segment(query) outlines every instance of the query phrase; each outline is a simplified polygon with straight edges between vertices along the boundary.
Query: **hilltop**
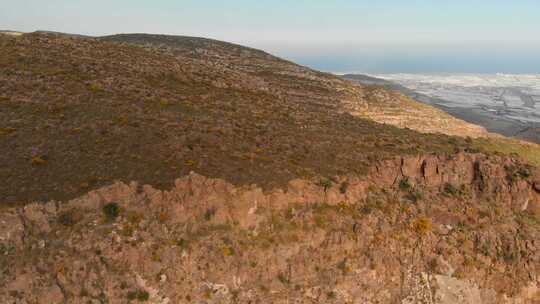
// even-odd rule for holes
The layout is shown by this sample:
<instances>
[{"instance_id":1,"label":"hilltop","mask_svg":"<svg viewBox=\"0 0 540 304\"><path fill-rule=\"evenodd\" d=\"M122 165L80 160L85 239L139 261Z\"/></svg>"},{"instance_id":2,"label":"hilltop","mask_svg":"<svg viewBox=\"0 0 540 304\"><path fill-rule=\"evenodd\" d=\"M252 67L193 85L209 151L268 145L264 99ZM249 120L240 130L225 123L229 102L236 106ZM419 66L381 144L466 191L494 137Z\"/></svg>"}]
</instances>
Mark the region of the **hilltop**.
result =
<instances>
[{"instance_id":1,"label":"hilltop","mask_svg":"<svg viewBox=\"0 0 540 304\"><path fill-rule=\"evenodd\" d=\"M380 85L363 85L304 67L259 50L205 38L140 34L91 37L45 32L0 36L0 275L0 302L5 303L432 303L537 304L540 298L540 150L538 146L500 137Z\"/></svg>"},{"instance_id":2,"label":"hilltop","mask_svg":"<svg viewBox=\"0 0 540 304\"><path fill-rule=\"evenodd\" d=\"M119 180L128 182L134 180L160 187L170 187L174 179L193 171L212 177L220 177L238 185L256 183L266 188L282 185L296 177L317 178L352 172L362 172L375 159L382 159L404 154L427 153L448 153L469 147L464 138L424 134L380 124L358 116L368 109L370 91L334 76L318 72L274 57L263 52L206 39L147 35L123 35L100 38L86 38L46 33L32 33L17 37L0 36L2 74L0 80L2 163L9 164L0 168L2 201L13 203L73 198L91 189ZM455 133L450 125L441 125L439 130Z\"/></svg>"}]
</instances>

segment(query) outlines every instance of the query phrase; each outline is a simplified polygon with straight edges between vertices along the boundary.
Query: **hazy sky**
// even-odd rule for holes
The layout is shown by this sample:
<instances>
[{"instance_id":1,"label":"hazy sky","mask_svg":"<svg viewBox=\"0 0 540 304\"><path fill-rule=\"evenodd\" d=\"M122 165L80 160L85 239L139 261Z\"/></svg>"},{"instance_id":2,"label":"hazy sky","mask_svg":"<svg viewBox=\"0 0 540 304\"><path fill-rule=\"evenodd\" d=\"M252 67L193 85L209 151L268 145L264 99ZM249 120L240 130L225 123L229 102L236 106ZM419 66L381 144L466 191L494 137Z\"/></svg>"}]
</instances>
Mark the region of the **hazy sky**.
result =
<instances>
[{"instance_id":1,"label":"hazy sky","mask_svg":"<svg viewBox=\"0 0 540 304\"><path fill-rule=\"evenodd\" d=\"M265 49L275 54L321 69L332 71L399 72L487 72L540 73L540 3L536 0L374 0L230 0L226 1L118 0L0 0L0 28L27 31L40 29L94 35L100 35L124 32L146 32L210 37Z\"/></svg>"}]
</instances>

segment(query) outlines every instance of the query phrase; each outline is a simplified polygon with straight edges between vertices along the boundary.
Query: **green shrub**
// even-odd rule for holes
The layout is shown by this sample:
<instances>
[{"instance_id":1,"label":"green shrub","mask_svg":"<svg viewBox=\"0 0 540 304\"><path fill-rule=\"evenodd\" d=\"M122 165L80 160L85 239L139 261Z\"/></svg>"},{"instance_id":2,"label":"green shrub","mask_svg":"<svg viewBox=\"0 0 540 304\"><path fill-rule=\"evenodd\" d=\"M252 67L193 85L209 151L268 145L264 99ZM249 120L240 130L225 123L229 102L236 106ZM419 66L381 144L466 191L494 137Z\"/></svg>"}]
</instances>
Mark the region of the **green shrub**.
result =
<instances>
[{"instance_id":1,"label":"green shrub","mask_svg":"<svg viewBox=\"0 0 540 304\"><path fill-rule=\"evenodd\" d=\"M15 254L16 249L15 246L14 246L10 244L6 244L0 243L0 255L2 256L6 256L10 255Z\"/></svg>"},{"instance_id":2,"label":"green shrub","mask_svg":"<svg viewBox=\"0 0 540 304\"><path fill-rule=\"evenodd\" d=\"M373 207L369 204L365 204L367 205L364 205L359 209L360 213L365 214L363 215L368 215L372 213L373 211Z\"/></svg>"},{"instance_id":3,"label":"green shrub","mask_svg":"<svg viewBox=\"0 0 540 304\"><path fill-rule=\"evenodd\" d=\"M181 249L185 249L188 248L189 244L187 240L183 238L181 238L175 241L176 245L177 246Z\"/></svg>"},{"instance_id":4,"label":"green shrub","mask_svg":"<svg viewBox=\"0 0 540 304\"><path fill-rule=\"evenodd\" d=\"M210 221L215 215L217 210L216 209L215 207L211 207L205 211L204 218L206 221Z\"/></svg>"},{"instance_id":5,"label":"green shrub","mask_svg":"<svg viewBox=\"0 0 540 304\"><path fill-rule=\"evenodd\" d=\"M415 221L413 225L414 229L417 233L421 235L425 235L431 232L433 227L433 225L431 219L425 217L421 217Z\"/></svg>"},{"instance_id":6,"label":"green shrub","mask_svg":"<svg viewBox=\"0 0 540 304\"><path fill-rule=\"evenodd\" d=\"M337 268L341 271L343 275L347 275L348 274L352 271L350 266L348 265L347 260L345 257L344 259L337 264Z\"/></svg>"},{"instance_id":7,"label":"green shrub","mask_svg":"<svg viewBox=\"0 0 540 304\"><path fill-rule=\"evenodd\" d=\"M278 280L283 284L286 285L290 283L289 279L287 277L284 273L280 272L277 276Z\"/></svg>"},{"instance_id":8,"label":"green shrub","mask_svg":"<svg viewBox=\"0 0 540 304\"><path fill-rule=\"evenodd\" d=\"M334 182L331 178L323 177L319 180L318 185L322 187L323 187L325 191L332 187L332 186L334 183Z\"/></svg>"},{"instance_id":9,"label":"green shrub","mask_svg":"<svg viewBox=\"0 0 540 304\"><path fill-rule=\"evenodd\" d=\"M161 107L166 107L170 105L170 102L166 99L160 99L159 103Z\"/></svg>"},{"instance_id":10,"label":"green shrub","mask_svg":"<svg viewBox=\"0 0 540 304\"><path fill-rule=\"evenodd\" d=\"M90 91L93 93L97 93L101 91L102 91L102 89L100 85L96 83L94 83L90 85Z\"/></svg>"},{"instance_id":11,"label":"green shrub","mask_svg":"<svg viewBox=\"0 0 540 304\"><path fill-rule=\"evenodd\" d=\"M150 297L148 292L144 290L137 290L135 291L130 291L127 296L128 300L137 300L141 302L144 302L150 299L148 298Z\"/></svg>"},{"instance_id":12,"label":"green shrub","mask_svg":"<svg viewBox=\"0 0 540 304\"><path fill-rule=\"evenodd\" d=\"M65 226L73 226L76 222L73 212L69 211L65 212L64 212L59 215L58 220L59 223Z\"/></svg>"},{"instance_id":13,"label":"green shrub","mask_svg":"<svg viewBox=\"0 0 540 304\"><path fill-rule=\"evenodd\" d=\"M453 185L450 183L446 183L444 186L444 193L448 195L454 196L458 194L459 194L459 190Z\"/></svg>"},{"instance_id":14,"label":"green shrub","mask_svg":"<svg viewBox=\"0 0 540 304\"><path fill-rule=\"evenodd\" d=\"M120 212L120 208L118 204L113 202L111 203L109 203L103 206L103 212L108 220L114 220L118 217Z\"/></svg>"},{"instance_id":15,"label":"green shrub","mask_svg":"<svg viewBox=\"0 0 540 304\"><path fill-rule=\"evenodd\" d=\"M235 255L235 253L234 249L230 246L227 245L223 247L222 250L224 256L231 256Z\"/></svg>"},{"instance_id":16,"label":"green shrub","mask_svg":"<svg viewBox=\"0 0 540 304\"><path fill-rule=\"evenodd\" d=\"M405 178L401 180L399 184L399 188L403 191L407 191L411 189L412 187L408 178Z\"/></svg>"},{"instance_id":17,"label":"green shrub","mask_svg":"<svg viewBox=\"0 0 540 304\"><path fill-rule=\"evenodd\" d=\"M528 168L520 167L517 172L517 174L521 177L525 179L526 178L530 177L531 175L531 173Z\"/></svg>"},{"instance_id":18,"label":"green shrub","mask_svg":"<svg viewBox=\"0 0 540 304\"><path fill-rule=\"evenodd\" d=\"M345 181L341 183L340 188L340 193L345 194L347 191L349 184L347 181Z\"/></svg>"},{"instance_id":19,"label":"green shrub","mask_svg":"<svg viewBox=\"0 0 540 304\"><path fill-rule=\"evenodd\" d=\"M407 199L414 203L415 203L422 199L423 198L423 194L421 191L417 190L414 190L412 188L406 196Z\"/></svg>"}]
</instances>

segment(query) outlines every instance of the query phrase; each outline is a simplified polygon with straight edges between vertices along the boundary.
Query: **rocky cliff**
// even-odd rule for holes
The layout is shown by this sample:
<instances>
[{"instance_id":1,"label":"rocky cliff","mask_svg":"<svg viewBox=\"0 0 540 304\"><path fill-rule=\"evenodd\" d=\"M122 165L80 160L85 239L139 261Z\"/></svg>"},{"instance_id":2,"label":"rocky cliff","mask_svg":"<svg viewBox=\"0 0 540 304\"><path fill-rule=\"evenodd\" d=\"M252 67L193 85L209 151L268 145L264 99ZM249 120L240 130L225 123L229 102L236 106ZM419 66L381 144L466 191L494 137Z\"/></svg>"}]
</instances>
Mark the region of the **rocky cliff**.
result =
<instances>
[{"instance_id":1,"label":"rocky cliff","mask_svg":"<svg viewBox=\"0 0 540 304\"><path fill-rule=\"evenodd\" d=\"M540 245L540 174L534 169L504 157L489 157L479 154L459 153L449 157L428 155L397 158L374 164L366 175L338 176L318 181L292 180L286 188L264 191L256 185L237 187L223 180L207 178L194 173L177 180L170 191L157 190L148 185L116 183L67 202L36 203L4 211L0 216L1 259L0 298L1 303L240 303L433 303L539 303Z\"/></svg>"}]
</instances>

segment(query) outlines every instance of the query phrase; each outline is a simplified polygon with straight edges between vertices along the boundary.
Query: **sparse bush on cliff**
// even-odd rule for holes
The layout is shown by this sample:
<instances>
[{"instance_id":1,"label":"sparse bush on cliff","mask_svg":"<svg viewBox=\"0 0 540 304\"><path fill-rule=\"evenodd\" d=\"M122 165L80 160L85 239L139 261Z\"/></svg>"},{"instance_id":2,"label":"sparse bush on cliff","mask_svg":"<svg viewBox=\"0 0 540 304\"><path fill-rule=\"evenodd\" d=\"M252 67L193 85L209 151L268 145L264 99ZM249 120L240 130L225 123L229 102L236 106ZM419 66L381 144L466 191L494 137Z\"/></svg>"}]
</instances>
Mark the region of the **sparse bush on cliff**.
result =
<instances>
[{"instance_id":1,"label":"sparse bush on cliff","mask_svg":"<svg viewBox=\"0 0 540 304\"><path fill-rule=\"evenodd\" d=\"M285 273L281 272L279 274L278 272L277 278L282 284L287 285L290 283L289 279Z\"/></svg>"},{"instance_id":2,"label":"sparse bush on cliff","mask_svg":"<svg viewBox=\"0 0 540 304\"><path fill-rule=\"evenodd\" d=\"M346 193L349 186L349 183L347 181L343 181L345 182L342 182L339 189L340 191L340 193L344 194Z\"/></svg>"},{"instance_id":3,"label":"sparse bush on cliff","mask_svg":"<svg viewBox=\"0 0 540 304\"><path fill-rule=\"evenodd\" d=\"M96 83L92 83L94 84L91 84L89 88L92 93L94 93L94 94L99 92L103 90L102 89L100 85Z\"/></svg>"},{"instance_id":4,"label":"sparse bush on cliff","mask_svg":"<svg viewBox=\"0 0 540 304\"><path fill-rule=\"evenodd\" d=\"M107 219L112 221L116 219L119 216L120 212L120 208L118 204L113 202L105 205L104 205L102 209L104 214Z\"/></svg>"},{"instance_id":5,"label":"sparse bush on cliff","mask_svg":"<svg viewBox=\"0 0 540 304\"><path fill-rule=\"evenodd\" d=\"M416 232L421 235L425 235L431 232L433 227L432 228L433 225L431 219L424 217L420 217L422 218L418 218L413 224L413 227Z\"/></svg>"},{"instance_id":6,"label":"sparse bush on cliff","mask_svg":"<svg viewBox=\"0 0 540 304\"><path fill-rule=\"evenodd\" d=\"M345 275L349 274L352 270L350 266L348 265L347 258L342 259L337 265L337 267L341 272L344 276Z\"/></svg>"},{"instance_id":7,"label":"sparse bush on cliff","mask_svg":"<svg viewBox=\"0 0 540 304\"><path fill-rule=\"evenodd\" d=\"M412 203L416 203L423 198L423 193L418 189L410 189L406 196L406 198L412 202Z\"/></svg>"},{"instance_id":8,"label":"sparse bush on cliff","mask_svg":"<svg viewBox=\"0 0 540 304\"><path fill-rule=\"evenodd\" d=\"M229 245L225 245L222 249L223 255L227 257L228 256L233 256L235 253L234 249L230 246Z\"/></svg>"},{"instance_id":9,"label":"sparse bush on cliff","mask_svg":"<svg viewBox=\"0 0 540 304\"><path fill-rule=\"evenodd\" d=\"M404 178L400 180L399 184L399 188L403 191L407 191L411 189L412 187L412 186L408 178Z\"/></svg>"},{"instance_id":10,"label":"sparse bush on cliff","mask_svg":"<svg viewBox=\"0 0 540 304\"><path fill-rule=\"evenodd\" d=\"M459 194L460 191L454 185L450 183L446 183L444 186L444 193L450 196L454 196Z\"/></svg>"},{"instance_id":11,"label":"sparse bush on cliff","mask_svg":"<svg viewBox=\"0 0 540 304\"><path fill-rule=\"evenodd\" d=\"M80 218L78 217L80 216L75 215L73 211L64 211L66 212L62 212L58 217L58 222L63 225L66 226L71 226L75 225Z\"/></svg>"},{"instance_id":12,"label":"sparse bush on cliff","mask_svg":"<svg viewBox=\"0 0 540 304\"><path fill-rule=\"evenodd\" d=\"M335 181L331 178L325 177L321 177L317 184L318 185L324 188L325 192L326 191L332 187Z\"/></svg>"},{"instance_id":13,"label":"sparse bush on cliff","mask_svg":"<svg viewBox=\"0 0 540 304\"><path fill-rule=\"evenodd\" d=\"M211 207L207 209L204 214L204 218L206 221L210 221L215 215L217 210L213 207Z\"/></svg>"},{"instance_id":14,"label":"sparse bush on cliff","mask_svg":"<svg viewBox=\"0 0 540 304\"><path fill-rule=\"evenodd\" d=\"M132 291L128 292L127 296L128 300L132 301L135 300L141 302L145 302L149 300L149 296L150 297L148 292L144 290L135 290L137 291Z\"/></svg>"}]
</instances>

